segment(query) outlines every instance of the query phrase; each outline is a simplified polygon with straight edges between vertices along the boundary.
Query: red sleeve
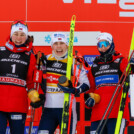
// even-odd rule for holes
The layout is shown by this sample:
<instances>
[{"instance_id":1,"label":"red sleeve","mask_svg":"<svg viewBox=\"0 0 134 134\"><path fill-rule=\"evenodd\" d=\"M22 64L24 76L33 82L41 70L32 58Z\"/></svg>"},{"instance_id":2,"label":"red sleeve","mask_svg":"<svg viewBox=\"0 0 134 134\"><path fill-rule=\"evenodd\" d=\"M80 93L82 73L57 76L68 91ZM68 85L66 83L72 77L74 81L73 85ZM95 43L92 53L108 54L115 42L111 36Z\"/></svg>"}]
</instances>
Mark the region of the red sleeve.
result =
<instances>
[{"instance_id":1,"label":"red sleeve","mask_svg":"<svg viewBox=\"0 0 134 134\"><path fill-rule=\"evenodd\" d=\"M28 90L34 88L34 84L33 77L34 71L36 68L36 59L34 55L32 54L31 53L30 60L28 71L26 80L27 84L27 86Z\"/></svg>"}]
</instances>

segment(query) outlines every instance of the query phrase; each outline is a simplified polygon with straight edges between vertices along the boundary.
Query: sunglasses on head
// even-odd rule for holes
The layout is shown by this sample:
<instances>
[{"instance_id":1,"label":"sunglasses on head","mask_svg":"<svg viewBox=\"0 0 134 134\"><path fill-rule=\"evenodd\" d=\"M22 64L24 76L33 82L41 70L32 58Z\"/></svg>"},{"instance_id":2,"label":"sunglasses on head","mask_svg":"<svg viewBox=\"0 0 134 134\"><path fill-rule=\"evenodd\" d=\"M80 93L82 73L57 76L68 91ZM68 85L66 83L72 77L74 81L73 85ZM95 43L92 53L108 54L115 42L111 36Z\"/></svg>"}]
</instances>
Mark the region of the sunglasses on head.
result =
<instances>
[{"instance_id":1,"label":"sunglasses on head","mask_svg":"<svg viewBox=\"0 0 134 134\"><path fill-rule=\"evenodd\" d=\"M12 25L14 25L20 23L26 26L27 26L27 23L25 21L21 20L17 20L13 22Z\"/></svg>"},{"instance_id":2,"label":"sunglasses on head","mask_svg":"<svg viewBox=\"0 0 134 134\"><path fill-rule=\"evenodd\" d=\"M106 47L110 45L111 44L107 41L101 41L97 43L98 48L102 48L102 46Z\"/></svg>"}]
</instances>

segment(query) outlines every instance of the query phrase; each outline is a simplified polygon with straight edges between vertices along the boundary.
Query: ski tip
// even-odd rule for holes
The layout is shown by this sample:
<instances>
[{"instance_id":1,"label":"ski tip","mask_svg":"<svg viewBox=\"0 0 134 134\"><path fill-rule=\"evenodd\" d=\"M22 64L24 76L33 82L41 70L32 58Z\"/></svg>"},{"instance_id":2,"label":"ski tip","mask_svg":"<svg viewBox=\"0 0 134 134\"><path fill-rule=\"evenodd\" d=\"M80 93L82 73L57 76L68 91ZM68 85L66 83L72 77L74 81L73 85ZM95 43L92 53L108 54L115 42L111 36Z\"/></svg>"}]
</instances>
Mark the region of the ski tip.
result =
<instances>
[{"instance_id":1,"label":"ski tip","mask_svg":"<svg viewBox=\"0 0 134 134\"><path fill-rule=\"evenodd\" d=\"M72 21L75 21L76 19L76 15L73 15L72 17Z\"/></svg>"}]
</instances>

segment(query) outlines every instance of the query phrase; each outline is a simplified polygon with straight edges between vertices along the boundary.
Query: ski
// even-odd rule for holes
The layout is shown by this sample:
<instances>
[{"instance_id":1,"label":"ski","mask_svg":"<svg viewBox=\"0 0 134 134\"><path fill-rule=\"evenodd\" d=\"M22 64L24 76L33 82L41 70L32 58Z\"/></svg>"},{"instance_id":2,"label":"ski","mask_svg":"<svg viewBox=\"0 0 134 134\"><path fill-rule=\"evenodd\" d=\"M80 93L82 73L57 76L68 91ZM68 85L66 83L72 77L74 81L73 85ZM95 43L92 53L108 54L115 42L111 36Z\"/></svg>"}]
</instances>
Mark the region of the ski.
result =
<instances>
[{"instance_id":1,"label":"ski","mask_svg":"<svg viewBox=\"0 0 134 134\"><path fill-rule=\"evenodd\" d=\"M116 124L115 133L113 134L119 134L120 129L123 115L124 111L125 103L128 91L128 82L125 82L124 85L125 86L122 93L120 104L118 115ZM133 29L132 39L130 49L128 61L130 58L131 53L134 51L134 31ZM128 68L127 67L126 71L130 71L128 70L130 67L130 64L129 62Z\"/></svg>"},{"instance_id":2,"label":"ski","mask_svg":"<svg viewBox=\"0 0 134 134\"><path fill-rule=\"evenodd\" d=\"M74 35L75 23L76 17L77 16L73 15L71 20L70 31L69 41L68 54L67 65L66 76L70 81L71 77L71 72L73 57L73 49ZM68 127L69 125L68 126L69 120L69 116L72 116L70 115L69 114L69 110L70 94L68 93L64 93L64 103L62 115L61 130L61 134L68 134Z\"/></svg>"}]
</instances>

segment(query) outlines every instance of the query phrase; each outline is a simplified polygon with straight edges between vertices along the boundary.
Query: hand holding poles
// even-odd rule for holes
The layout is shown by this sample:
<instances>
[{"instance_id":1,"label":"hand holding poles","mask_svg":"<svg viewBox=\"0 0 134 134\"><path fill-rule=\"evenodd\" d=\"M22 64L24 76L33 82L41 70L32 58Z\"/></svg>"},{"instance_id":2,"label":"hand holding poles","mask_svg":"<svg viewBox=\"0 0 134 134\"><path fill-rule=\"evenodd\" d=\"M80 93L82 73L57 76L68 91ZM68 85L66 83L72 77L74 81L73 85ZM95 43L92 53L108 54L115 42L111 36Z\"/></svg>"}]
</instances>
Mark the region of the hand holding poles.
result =
<instances>
[{"instance_id":1,"label":"hand holding poles","mask_svg":"<svg viewBox=\"0 0 134 134\"><path fill-rule=\"evenodd\" d=\"M84 94L85 103L87 107L91 108L96 104L100 102L100 98L101 99L99 94L94 93L90 93L88 94Z\"/></svg>"}]
</instances>

